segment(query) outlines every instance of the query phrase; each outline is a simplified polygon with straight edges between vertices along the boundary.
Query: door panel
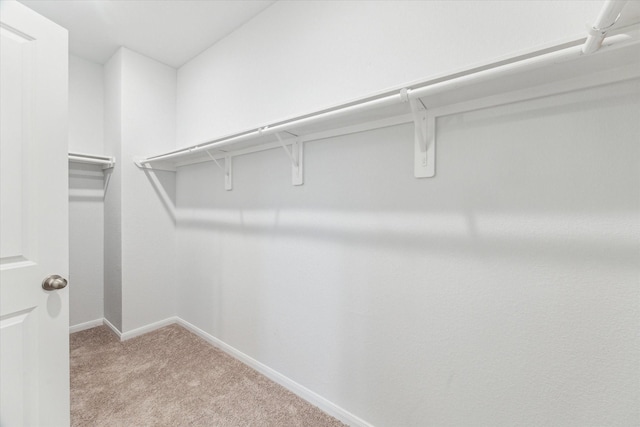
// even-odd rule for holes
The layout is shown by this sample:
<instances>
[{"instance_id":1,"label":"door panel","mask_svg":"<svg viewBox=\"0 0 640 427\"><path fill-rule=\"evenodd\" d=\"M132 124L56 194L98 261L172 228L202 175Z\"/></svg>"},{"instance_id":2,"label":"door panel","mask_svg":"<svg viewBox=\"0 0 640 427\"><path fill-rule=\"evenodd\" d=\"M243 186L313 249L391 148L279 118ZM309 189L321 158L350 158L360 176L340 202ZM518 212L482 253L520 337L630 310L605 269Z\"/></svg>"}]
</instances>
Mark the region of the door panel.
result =
<instances>
[{"instance_id":1,"label":"door panel","mask_svg":"<svg viewBox=\"0 0 640 427\"><path fill-rule=\"evenodd\" d=\"M68 180L67 146L68 72L67 31L18 3L2 1L0 7L0 288L0 426L66 426L69 422L68 288L46 292L41 285L44 278L52 274L68 275Z\"/></svg>"},{"instance_id":2,"label":"door panel","mask_svg":"<svg viewBox=\"0 0 640 427\"><path fill-rule=\"evenodd\" d=\"M2 373L2 385L0 392L2 404L1 426L26 426L37 425L37 411L32 408L29 402L37 401L37 376L37 366L34 359L37 348L35 339L36 315L34 315L34 308L29 308L7 316L0 320L0 332L2 339L2 351L0 361L0 369Z\"/></svg>"},{"instance_id":3,"label":"door panel","mask_svg":"<svg viewBox=\"0 0 640 427\"><path fill-rule=\"evenodd\" d=\"M33 118L31 101L34 95L31 93L34 46L25 34L20 35L4 27L0 27L0 112L1 116L0 139L0 208L0 265L6 268L16 267L21 262L34 258L33 250L35 234L35 218L29 216L29 207L37 201L29 197L33 192L29 190L29 151L35 149L30 142L30 132L29 125Z\"/></svg>"}]
</instances>

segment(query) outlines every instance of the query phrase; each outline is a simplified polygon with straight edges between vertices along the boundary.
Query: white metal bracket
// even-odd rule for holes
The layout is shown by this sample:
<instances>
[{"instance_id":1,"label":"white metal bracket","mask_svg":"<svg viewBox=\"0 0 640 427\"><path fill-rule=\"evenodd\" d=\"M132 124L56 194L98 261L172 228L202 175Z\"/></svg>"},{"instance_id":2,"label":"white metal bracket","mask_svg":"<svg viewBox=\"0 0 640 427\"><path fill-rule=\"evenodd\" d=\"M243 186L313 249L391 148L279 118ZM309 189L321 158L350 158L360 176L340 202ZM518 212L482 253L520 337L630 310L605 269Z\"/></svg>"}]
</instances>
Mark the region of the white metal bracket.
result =
<instances>
[{"instance_id":1,"label":"white metal bracket","mask_svg":"<svg viewBox=\"0 0 640 427\"><path fill-rule=\"evenodd\" d=\"M298 186L299 185L303 185L304 181L303 169L304 149L304 143L297 139L291 142L291 152L287 147L280 134L276 132L275 134L280 144L291 161L292 167L292 185Z\"/></svg>"},{"instance_id":2,"label":"white metal bracket","mask_svg":"<svg viewBox=\"0 0 640 427\"><path fill-rule=\"evenodd\" d=\"M225 190L229 191L232 190L232 157L228 154L225 158Z\"/></svg>"},{"instance_id":3,"label":"white metal bracket","mask_svg":"<svg viewBox=\"0 0 640 427\"><path fill-rule=\"evenodd\" d=\"M416 178L435 177L435 150L436 146L435 141L435 116L429 112L419 100L410 98L406 96L411 108L414 124L414 175ZM403 94L407 93L403 89Z\"/></svg>"},{"instance_id":4,"label":"white metal bracket","mask_svg":"<svg viewBox=\"0 0 640 427\"><path fill-rule=\"evenodd\" d=\"M224 167L220 164L216 158L207 150L204 150L207 154L214 162L220 169L224 171L225 181L225 190L229 191L232 190L232 158L230 155L226 155L225 158Z\"/></svg>"},{"instance_id":5,"label":"white metal bracket","mask_svg":"<svg viewBox=\"0 0 640 427\"><path fill-rule=\"evenodd\" d=\"M149 163L139 159L134 159L134 162L137 167L141 169L155 171L155 170L172 172L176 172L176 167L168 162L156 162L152 165Z\"/></svg>"}]
</instances>

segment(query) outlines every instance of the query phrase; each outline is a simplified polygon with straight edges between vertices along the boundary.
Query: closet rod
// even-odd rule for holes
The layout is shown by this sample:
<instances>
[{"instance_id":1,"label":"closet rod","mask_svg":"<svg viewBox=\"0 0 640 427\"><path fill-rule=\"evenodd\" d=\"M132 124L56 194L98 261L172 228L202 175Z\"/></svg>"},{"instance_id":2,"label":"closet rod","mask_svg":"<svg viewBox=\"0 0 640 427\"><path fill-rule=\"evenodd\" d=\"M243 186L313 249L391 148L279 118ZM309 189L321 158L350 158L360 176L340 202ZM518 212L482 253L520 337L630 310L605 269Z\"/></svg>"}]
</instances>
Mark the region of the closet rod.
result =
<instances>
[{"instance_id":1,"label":"closet rod","mask_svg":"<svg viewBox=\"0 0 640 427\"><path fill-rule=\"evenodd\" d=\"M161 155L150 157L140 161L143 163L150 161L168 160L172 158L179 157L187 153L196 152L203 150L217 148L265 135L270 135L285 131L293 127L310 124L351 113L367 111L376 108L398 104L401 100L400 94L394 94L356 104L347 106L341 106L334 109L301 118L266 126L244 133L208 142L202 144Z\"/></svg>"},{"instance_id":2,"label":"closet rod","mask_svg":"<svg viewBox=\"0 0 640 427\"><path fill-rule=\"evenodd\" d=\"M169 160L190 153L219 148L257 137L294 129L298 126L314 124L324 121L330 118L369 111L378 108L394 105L414 99L429 97L435 94L491 80L503 78L519 73L536 70L551 65L566 62L583 56L582 47L585 39L580 39L570 46L557 51L547 52L531 57L521 57L513 58L511 62L501 62L493 66L470 70L463 74L457 74L445 79L432 80L403 89L394 93L388 93L379 97L341 106L314 114L266 126L247 132L207 142L186 148L140 160L140 164L154 161ZM635 45L640 41L626 34L620 34L607 38L603 44L606 50ZM597 55L601 51L596 51L591 55Z\"/></svg>"},{"instance_id":3,"label":"closet rod","mask_svg":"<svg viewBox=\"0 0 640 427\"><path fill-rule=\"evenodd\" d=\"M471 74L465 75L426 86L408 90L408 96L412 99L432 96L440 93L461 88L473 84L483 83L487 81L507 77L517 73L533 71L543 68L550 65L563 63L576 59L584 55L581 44L556 51L510 63ZM638 44L640 40L635 40L630 36L624 34L608 37L606 43L602 46L607 47L616 48Z\"/></svg>"},{"instance_id":4,"label":"closet rod","mask_svg":"<svg viewBox=\"0 0 640 427\"><path fill-rule=\"evenodd\" d=\"M596 20L593 25L587 29L589 35L582 49L583 54L591 54L599 49L607 33L617 21L621 14L621 12L628 0L607 0L603 6Z\"/></svg>"}]
</instances>

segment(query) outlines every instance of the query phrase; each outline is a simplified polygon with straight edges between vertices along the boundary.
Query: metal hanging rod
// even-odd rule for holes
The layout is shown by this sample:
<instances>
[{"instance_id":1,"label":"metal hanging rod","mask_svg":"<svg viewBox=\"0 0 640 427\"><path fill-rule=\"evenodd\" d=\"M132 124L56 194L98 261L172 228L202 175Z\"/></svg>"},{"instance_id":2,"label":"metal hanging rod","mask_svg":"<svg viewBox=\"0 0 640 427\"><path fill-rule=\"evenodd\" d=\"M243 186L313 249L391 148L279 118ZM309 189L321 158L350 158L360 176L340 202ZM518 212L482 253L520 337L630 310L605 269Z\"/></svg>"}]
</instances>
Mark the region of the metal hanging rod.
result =
<instances>
[{"instance_id":1,"label":"metal hanging rod","mask_svg":"<svg viewBox=\"0 0 640 427\"><path fill-rule=\"evenodd\" d=\"M582 49L582 53L589 54L595 52L601 47L602 43L605 38L608 31L616 24L627 1L628 0L607 0L601 10L593 25L587 27L588 36Z\"/></svg>"},{"instance_id":2,"label":"metal hanging rod","mask_svg":"<svg viewBox=\"0 0 640 427\"><path fill-rule=\"evenodd\" d=\"M71 162L100 165L104 168L102 169L113 168L115 165L115 159L114 157L94 155L79 153L68 152L68 160Z\"/></svg>"}]
</instances>

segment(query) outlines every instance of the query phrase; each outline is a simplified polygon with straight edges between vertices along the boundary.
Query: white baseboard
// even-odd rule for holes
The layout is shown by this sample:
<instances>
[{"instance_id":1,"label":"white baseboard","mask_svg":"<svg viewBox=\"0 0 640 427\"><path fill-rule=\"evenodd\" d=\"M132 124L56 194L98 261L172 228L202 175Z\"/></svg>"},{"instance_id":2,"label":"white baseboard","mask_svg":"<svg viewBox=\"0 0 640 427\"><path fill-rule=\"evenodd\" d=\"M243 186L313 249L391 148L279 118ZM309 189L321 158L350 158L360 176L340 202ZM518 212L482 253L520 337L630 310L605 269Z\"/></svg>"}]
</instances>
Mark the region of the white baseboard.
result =
<instances>
[{"instance_id":1,"label":"white baseboard","mask_svg":"<svg viewBox=\"0 0 640 427\"><path fill-rule=\"evenodd\" d=\"M122 333L110 322L105 318L103 319L104 325L105 325L109 327L122 341Z\"/></svg>"},{"instance_id":2,"label":"white baseboard","mask_svg":"<svg viewBox=\"0 0 640 427\"><path fill-rule=\"evenodd\" d=\"M91 321L85 322L75 325L69 327L69 331L70 335L72 333L81 331L103 325L104 324L104 320L103 318L99 318Z\"/></svg>"},{"instance_id":3,"label":"white baseboard","mask_svg":"<svg viewBox=\"0 0 640 427\"><path fill-rule=\"evenodd\" d=\"M164 319L127 332L122 332L115 327L112 323L105 318L98 319L69 327L69 333L72 333L84 330L103 325L108 327L118 336L121 341L125 341L171 324L178 323L178 317L169 317L171 318Z\"/></svg>"},{"instance_id":4,"label":"white baseboard","mask_svg":"<svg viewBox=\"0 0 640 427\"><path fill-rule=\"evenodd\" d=\"M170 317L141 327L120 334L121 342L147 333L171 324L179 323L177 317Z\"/></svg>"},{"instance_id":5,"label":"white baseboard","mask_svg":"<svg viewBox=\"0 0 640 427\"><path fill-rule=\"evenodd\" d=\"M331 402L280 373L245 354L188 322L176 316L175 322L194 333L221 350L264 375L268 378L284 387L308 402L341 421L351 426L366 427L373 427L372 425Z\"/></svg>"}]
</instances>

